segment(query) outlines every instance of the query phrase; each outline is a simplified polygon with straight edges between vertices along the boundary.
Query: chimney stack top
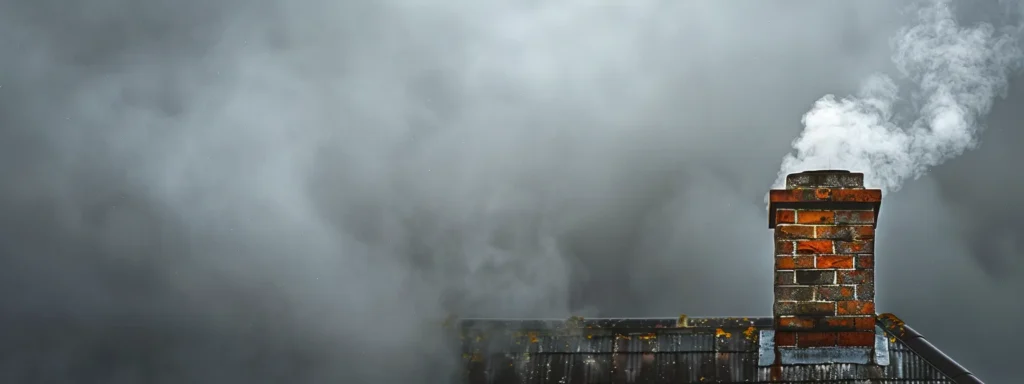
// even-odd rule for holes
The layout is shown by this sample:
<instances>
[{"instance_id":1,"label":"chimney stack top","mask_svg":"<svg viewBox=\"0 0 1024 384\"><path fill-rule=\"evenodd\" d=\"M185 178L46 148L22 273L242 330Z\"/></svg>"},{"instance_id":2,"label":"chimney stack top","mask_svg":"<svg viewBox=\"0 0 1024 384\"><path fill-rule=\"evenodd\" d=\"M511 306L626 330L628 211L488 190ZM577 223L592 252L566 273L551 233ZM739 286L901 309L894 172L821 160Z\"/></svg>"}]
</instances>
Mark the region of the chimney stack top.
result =
<instances>
[{"instance_id":1,"label":"chimney stack top","mask_svg":"<svg viewBox=\"0 0 1024 384\"><path fill-rule=\"evenodd\" d=\"M851 172L847 170L812 170L799 173L789 174L786 178L786 189L805 189L828 188L855 189L864 189L864 174Z\"/></svg>"}]
</instances>

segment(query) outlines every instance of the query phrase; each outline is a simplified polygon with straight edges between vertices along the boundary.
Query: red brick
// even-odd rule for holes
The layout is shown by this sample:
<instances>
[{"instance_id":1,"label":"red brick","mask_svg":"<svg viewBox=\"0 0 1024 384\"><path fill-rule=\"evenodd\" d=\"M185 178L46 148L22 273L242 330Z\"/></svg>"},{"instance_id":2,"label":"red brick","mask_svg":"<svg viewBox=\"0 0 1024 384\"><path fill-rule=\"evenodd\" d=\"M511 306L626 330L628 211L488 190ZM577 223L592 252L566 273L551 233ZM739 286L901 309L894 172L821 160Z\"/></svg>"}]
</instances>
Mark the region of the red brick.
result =
<instances>
[{"instance_id":1,"label":"red brick","mask_svg":"<svg viewBox=\"0 0 1024 384\"><path fill-rule=\"evenodd\" d=\"M875 310L873 301L839 301L837 304L837 309L836 313L840 315L874 315Z\"/></svg>"},{"instance_id":2,"label":"red brick","mask_svg":"<svg viewBox=\"0 0 1024 384\"><path fill-rule=\"evenodd\" d=\"M815 291L815 300L830 301L853 300L855 296L855 289L851 286L818 286Z\"/></svg>"},{"instance_id":3,"label":"red brick","mask_svg":"<svg viewBox=\"0 0 1024 384\"><path fill-rule=\"evenodd\" d=\"M778 225L775 229L775 239L813 239L815 235L814 230L814 226L794 225Z\"/></svg>"},{"instance_id":4,"label":"red brick","mask_svg":"<svg viewBox=\"0 0 1024 384\"><path fill-rule=\"evenodd\" d=\"M842 346L874 346L875 333L862 331L858 332L837 332L837 345Z\"/></svg>"},{"instance_id":5,"label":"red brick","mask_svg":"<svg viewBox=\"0 0 1024 384\"><path fill-rule=\"evenodd\" d=\"M769 201L773 203L788 202L797 202L804 201L804 195L802 190L769 190Z\"/></svg>"},{"instance_id":6,"label":"red brick","mask_svg":"<svg viewBox=\"0 0 1024 384\"><path fill-rule=\"evenodd\" d=\"M787 241L776 241L775 247L775 251L776 255L785 255L794 254L795 250L795 246L794 241Z\"/></svg>"},{"instance_id":7,"label":"red brick","mask_svg":"<svg viewBox=\"0 0 1024 384\"><path fill-rule=\"evenodd\" d=\"M873 269L874 265L874 257L870 255L860 255L856 257L856 269Z\"/></svg>"},{"instance_id":8,"label":"red brick","mask_svg":"<svg viewBox=\"0 0 1024 384\"><path fill-rule=\"evenodd\" d=\"M775 346L796 346L796 333L792 332L775 332Z\"/></svg>"},{"instance_id":9,"label":"red brick","mask_svg":"<svg viewBox=\"0 0 1024 384\"><path fill-rule=\"evenodd\" d=\"M819 269L850 269L854 268L854 260L853 256L835 255L821 255L815 256L816 262L815 266Z\"/></svg>"},{"instance_id":10,"label":"red brick","mask_svg":"<svg viewBox=\"0 0 1024 384\"><path fill-rule=\"evenodd\" d=\"M796 211L789 209L777 209L775 215L776 213L776 224L792 224L796 222Z\"/></svg>"},{"instance_id":11,"label":"red brick","mask_svg":"<svg viewBox=\"0 0 1024 384\"><path fill-rule=\"evenodd\" d=\"M864 316L850 316L838 317L828 316L818 319L816 329L824 331L873 331L875 326L875 318L869 314Z\"/></svg>"},{"instance_id":12,"label":"red brick","mask_svg":"<svg viewBox=\"0 0 1024 384\"><path fill-rule=\"evenodd\" d=\"M875 330L876 320L874 316L866 316L864 317L855 317L855 328L858 330Z\"/></svg>"},{"instance_id":13,"label":"red brick","mask_svg":"<svg viewBox=\"0 0 1024 384\"><path fill-rule=\"evenodd\" d=\"M846 317L823 317L818 322L818 330L839 331L855 330L855 323L854 318Z\"/></svg>"},{"instance_id":14,"label":"red brick","mask_svg":"<svg viewBox=\"0 0 1024 384\"><path fill-rule=\"evenodd\" d=\"M832 316L836 314L836 303L832 302L780 302L776 301L773 306L773 312L774 316Z\"/></svg>"},{"instance_id":15,"label":"red brick","mask_svg":"<svg viewBox=\"0 0 1024 384\"><path fill-rule=\"evenodd\" d=\"M881 190L875 189L837 189L832 191L830 199L835 202L881 202Z\"/></svg>"},{"instance_id":16,"label":"red brick","mask_svg":"<svg viewBox=\"0 0 1024 384\"><path fill-rule=\"evenodd\" d=\"M784 270L799 269L810 269L815 268L815 261L814 256L780 256L776 258L776 269Z\"/></svg>"},{"instance_id":17,"label":"red brick","mask_svg":"<svg viewBox=\"0 0 1024 384\"><path fill-rule=\"evenodd\" d=\"M850 241L865 239L874 239L874 229L870 226L850 226L844 225L840 226L830 225L820 225L815 227L815 238L824 239Z\"/></svg>"},{"instance_id":18,"label":"red brick","mask_svg":"<svg viewBox=\"0 0 1024 384\"><path fill-rule=\"evenodd\" d=\"M834 253L833 248L833 242L830 240L805 240L801 241L796 241L795 248L795 252L798 254L830 254Z\"/></svg>"},{"instance_id":19,"label":"red brick","mask_svg":"<svg viewBox=\"0 0 1024 384\"><path fill-rule=\"evenodd\" d=\"M784 317L778 319L777 326L778 329L789 330L807 330L814 329L816 325L816 322L814 318L806 317Z\"/></svg>"},{"instance_id":20,"label":"red brick","mask_svg":"<svg viewBox=\"0 0 1024 384\"><path fill-rule=\"evenodd\" d=\"M769 190L769 201L774 203L787 202L867 202L873 203L881 201L881 191L876 189L841 189L820 188L816 189Z\"/></svg>"},{"instance_id":21,"label":"red brick","mask_svg":"<svg viewBox=\"0 0 1024 384\"><path fill-rule=\"evenodd\" d=\"M874 242L871 240L859 240L855 241L835 241L835 253L852 254L871 254L874 250Z\"/></svg>"},{"instance_id":22,"label":"red brick","mask_svg":"<svg viewBox=\"0 0 1024 384\"><path fill-rule=\"evenodd\" d=\"M797 347L822 347L835 346L837 342L837 333L833 332L802 332L798 334L797 341Z\"/></svg>"},{"instance_id":23,"label":"red brick","mask_svg":"<svg viewBox=\"0 0 1024 384\"><path fill-rule=\"evenodd\" d=\"M863 269L861 270L842 270L838 271L838 284L857 284L872 283L874 275L873 269Z\"/></svg>"},{"instance_id":24,"label":"red brick","mask_svg":"<svg viewBox=\"0 0 1024 384\"><path fill-rule=\"evenodd\" d=\"M835 211L835 224L873 224L875 220L875 216L874 211Z\"/></svg>"},{"instance_id":25,"label":"red brick","mask_svg":"<svg viewBox=\"0 0 1024 384\"><path fill-rule=\"evenodd\" d=\"M797 213L797 223L804 224L834 224L835 214L833 211L801 210Z\"/></svg>"}]
</instances>

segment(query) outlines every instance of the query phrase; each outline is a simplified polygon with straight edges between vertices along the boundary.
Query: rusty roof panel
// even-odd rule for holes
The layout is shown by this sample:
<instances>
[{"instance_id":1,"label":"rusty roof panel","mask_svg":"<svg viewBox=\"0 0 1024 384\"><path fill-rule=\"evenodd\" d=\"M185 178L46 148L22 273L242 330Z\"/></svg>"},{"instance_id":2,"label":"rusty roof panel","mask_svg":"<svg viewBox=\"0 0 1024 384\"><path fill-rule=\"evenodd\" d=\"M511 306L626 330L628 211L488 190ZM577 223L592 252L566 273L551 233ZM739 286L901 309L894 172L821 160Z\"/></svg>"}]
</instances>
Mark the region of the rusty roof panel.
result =
<instances>
[{"instance_id":1,"label":"rusty roof panel","mask_svg":"<svg viewBox=\"0 0 1024 384\"><path fill-rule=\"evenodd\" d=\"M907 326L894 328L890 319L879 317L880 322L891 337L887 339L890 365L886 366L851 364L818 364L771 367L758 367L759 331L771 329L771 318L687 318L678 319L498 320L475 319L461 322L466 381L473 384L550 383L654 383L813 382L854 383L864 379L880 379L892 384L929 383L981 383L971 374L951 361L929 361L930 351L921 352L923 338ZM770 381L774 373L780 381Z\"/></svg>"}]
</instances>

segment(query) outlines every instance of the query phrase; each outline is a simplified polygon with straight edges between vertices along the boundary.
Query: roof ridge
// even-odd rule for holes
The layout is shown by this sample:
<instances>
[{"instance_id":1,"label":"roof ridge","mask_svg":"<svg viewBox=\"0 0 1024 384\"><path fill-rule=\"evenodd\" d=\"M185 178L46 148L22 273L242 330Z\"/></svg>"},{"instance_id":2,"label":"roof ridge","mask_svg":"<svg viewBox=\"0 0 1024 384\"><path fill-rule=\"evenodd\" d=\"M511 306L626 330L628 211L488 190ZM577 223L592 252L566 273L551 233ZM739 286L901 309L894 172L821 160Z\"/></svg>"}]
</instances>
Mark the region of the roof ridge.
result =
<instances>
[{"instance_id":1,"label":"roof ridge","mask_svg":"<svg viewBox=\"0 0 1024 384\"><path fill-rule=\"evenodd\" d=\"M878 314L877 319L884 331L902 343L939 371L958 384L984 384L980 379L940 350L902 320L893 314L889 313Z\"/></svg>"}]
</instances>

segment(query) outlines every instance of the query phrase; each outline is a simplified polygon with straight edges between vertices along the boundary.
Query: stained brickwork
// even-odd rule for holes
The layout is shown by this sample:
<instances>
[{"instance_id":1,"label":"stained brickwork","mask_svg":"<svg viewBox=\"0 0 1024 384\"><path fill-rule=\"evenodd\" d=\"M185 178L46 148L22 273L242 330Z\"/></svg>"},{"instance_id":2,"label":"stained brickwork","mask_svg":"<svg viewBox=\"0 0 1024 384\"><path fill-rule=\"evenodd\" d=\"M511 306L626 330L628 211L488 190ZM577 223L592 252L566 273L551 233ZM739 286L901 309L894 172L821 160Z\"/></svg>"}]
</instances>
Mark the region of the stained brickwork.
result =
<instances>
[{"instance_id":1,"label":"stained brickwork","mask_svg":"<svg viewBox=\"0 0 1024 384\"><path fill-rule=\"evenodd\" d=\"M771 208L769 224L774 228L775 248L775 300L773 313L778 346L805 348L843 346L872 347L874 342L873 335L875 324L874 291L874 233L881 191L863 188L863 174L842 171L815 171L788 176L786 190L772 190L770 194Z\"/></svg>"}]
</instances>

